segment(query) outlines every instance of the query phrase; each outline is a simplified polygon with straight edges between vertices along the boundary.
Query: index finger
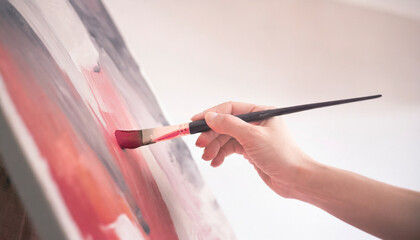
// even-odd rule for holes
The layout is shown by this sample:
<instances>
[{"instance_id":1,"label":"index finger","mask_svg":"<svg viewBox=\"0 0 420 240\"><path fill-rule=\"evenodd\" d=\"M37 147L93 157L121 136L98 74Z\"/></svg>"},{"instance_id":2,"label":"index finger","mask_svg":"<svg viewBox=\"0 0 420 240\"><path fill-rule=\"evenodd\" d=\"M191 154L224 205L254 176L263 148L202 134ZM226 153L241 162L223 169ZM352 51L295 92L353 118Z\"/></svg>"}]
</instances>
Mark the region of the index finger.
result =
<instances>
[{"instance_id":1,"label":"index finger","mask_svg":"<svg viewBox=\"0 0 420 240\"><path fill-rule=\"evenodd\" d=\"M219 113L236 115L241 114L269 109L271 107L257 105L253 104L238 102L229 101L208 109L202 112L197 114L190 119L193 121L203 119L206 113L209 112L214 112Z\"/></svg>"}]
</instances>

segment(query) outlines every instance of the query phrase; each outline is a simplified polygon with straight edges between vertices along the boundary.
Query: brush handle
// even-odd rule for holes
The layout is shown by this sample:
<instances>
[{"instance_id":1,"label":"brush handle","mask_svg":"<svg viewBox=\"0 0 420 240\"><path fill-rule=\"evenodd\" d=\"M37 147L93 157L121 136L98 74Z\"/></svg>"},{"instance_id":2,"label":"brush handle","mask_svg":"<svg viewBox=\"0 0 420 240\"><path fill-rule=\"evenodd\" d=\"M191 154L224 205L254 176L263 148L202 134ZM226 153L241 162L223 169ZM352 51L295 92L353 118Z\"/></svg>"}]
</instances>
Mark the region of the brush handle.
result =
<instances>
[{"instance_id":1,"label":"brush handle","mask_svg":"<svg viewBox=\"0 0 420 240\"><path fill-rule=\"evenodd\" d=\"M260 121L276 116L288 114L318 108L348 103L367 100L381 97L383 95L374 95L370 96L355 98L323 102L308 104L294 106L282 108L273 109L261 111L248 113L239 115L234 115L237 117L247 122L253 122ZM190 134L193 134L201 132L209 131L210 129L204 119L195 121L189 123L189 128Z\"/></svg>"}]
</instances>

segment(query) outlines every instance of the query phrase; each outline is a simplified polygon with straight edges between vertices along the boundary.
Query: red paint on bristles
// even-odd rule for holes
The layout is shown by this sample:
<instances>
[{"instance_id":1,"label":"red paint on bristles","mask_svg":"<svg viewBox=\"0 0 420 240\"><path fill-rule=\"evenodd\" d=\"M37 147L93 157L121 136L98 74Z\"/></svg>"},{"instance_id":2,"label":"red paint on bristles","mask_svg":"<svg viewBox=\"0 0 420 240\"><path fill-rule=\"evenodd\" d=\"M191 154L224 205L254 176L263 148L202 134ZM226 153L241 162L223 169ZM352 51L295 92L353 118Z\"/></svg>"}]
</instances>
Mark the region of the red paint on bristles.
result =
<instances>
[{"instance_id":1,"label":"red paint on bristles","mask_svg":"<svg viewBox=\"0 0 420 240\"><path fill-rule=\"evenodd\" d=\"M121 148L126 148L133 149L139 147L143 144L142 141L141 130L126 130L128 131L122 130L116 130L115 132L115 136L118 143Z\"/></svg>"}]
</instances>

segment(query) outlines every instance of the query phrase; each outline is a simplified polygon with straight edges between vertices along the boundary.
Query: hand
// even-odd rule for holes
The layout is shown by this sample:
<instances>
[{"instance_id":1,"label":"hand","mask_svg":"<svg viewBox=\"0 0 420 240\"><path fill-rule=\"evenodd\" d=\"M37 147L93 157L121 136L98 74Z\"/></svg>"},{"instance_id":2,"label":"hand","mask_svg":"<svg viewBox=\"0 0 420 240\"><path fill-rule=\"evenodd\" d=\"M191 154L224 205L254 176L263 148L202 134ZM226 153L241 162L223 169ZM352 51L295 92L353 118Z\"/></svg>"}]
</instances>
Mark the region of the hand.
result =
<instances>
[{"instance_id":1,"label":"hand","mask_svg":"<svg viewBox=\"0 0 420 240\"><path fill-rule=\"evenodd\" d=\"M213 131L203 133L198 137L196 145L204 148L203 160L211 161L213 168L221 165L227 156L234 153L242 154L254 167L260 176L269 187L281 196L300 200L319 207L352 225L381 238L398 239L420 239L420 192L413 191L393 186L370 179L351 172L339 169L316 162L302 152L290 137L284 124L279 117L253 124L247 123L231 115L243 114L249 112L265 110L271 108L242 103L227 102L207 110L193 117L192 120L198 120L204 118L209 126Z\"/></svg>"},{"instance_id":2,"label":"hand","mask_svg":"<svg viewBox=\"0 0 420 240\"><path fill-rule=\"evenodd\" d=\"M248 123L232 115L242 114L246 113L271 109L270 107L234 102L227 102L220 105L216 106L196 115L192 119L193 121L205 118L206 122L213 131L202 133L198 138L196 142L196 146L205 148L202 158L207 161L211 161L211 166L216 167L221 165L226 157L234 153L243 155L254 167L265 183L273 190L281 196L288 197L288 193L297 170L301 165L308 161L308 157L303 153L291 138L280 116L256 123Z\"/></svg>"}]
</instances>

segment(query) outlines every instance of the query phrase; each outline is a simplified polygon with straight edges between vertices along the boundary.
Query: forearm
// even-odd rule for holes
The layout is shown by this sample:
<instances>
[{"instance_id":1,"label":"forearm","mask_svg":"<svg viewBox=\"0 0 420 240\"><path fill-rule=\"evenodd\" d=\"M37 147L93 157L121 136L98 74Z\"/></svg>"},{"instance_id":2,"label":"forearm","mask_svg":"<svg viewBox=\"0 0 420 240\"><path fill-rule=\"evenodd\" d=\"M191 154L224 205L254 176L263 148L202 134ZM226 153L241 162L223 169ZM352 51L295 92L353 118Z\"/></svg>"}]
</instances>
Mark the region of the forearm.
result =
<instances>
[{"instance_id":1,"label":"forearm","mask_svg":"<svg viewBox=\"0 0 420 240\"><path fill-rule=\"evenodd\" d=\"M400 188L376 181L351 172L327 166L311 161L307 161L303 166L298 169L296 177L290 193L290 197L307 202L323 209L338 218L352 225L378 237L389 239L420 239L420 193Z\"/></svg>"}]
</instances>

